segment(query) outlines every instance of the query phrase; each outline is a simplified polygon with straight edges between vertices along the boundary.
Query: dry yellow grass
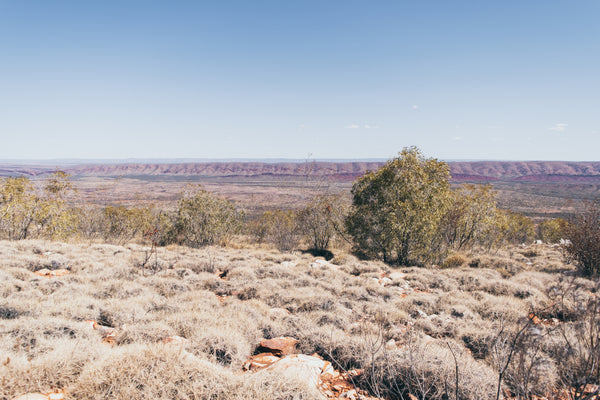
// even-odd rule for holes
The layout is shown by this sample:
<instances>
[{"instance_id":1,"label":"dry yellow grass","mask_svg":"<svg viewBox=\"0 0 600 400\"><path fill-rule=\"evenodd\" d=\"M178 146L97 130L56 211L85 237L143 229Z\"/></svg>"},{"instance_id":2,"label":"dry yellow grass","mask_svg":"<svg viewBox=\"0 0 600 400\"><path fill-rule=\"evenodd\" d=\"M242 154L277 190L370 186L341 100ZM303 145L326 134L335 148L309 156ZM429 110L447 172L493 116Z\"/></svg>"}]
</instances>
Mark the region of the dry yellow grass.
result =
<instances>
[{"instance_id":1,"label":"dry yellow grass","mask_svg":"<svg viewBox=\"0 0 600 400\"><path fill-rule=\"evenodd\" d=\"M410 384L409 377L427 376L433 399L453 383L454 362L449 345L458 357L461 399L491 398L496 378L488 344L500 321L517 324L532 310L547 309L551 302L546 291L559 281L556 264L567 270L556 250L546 246L524 257L518 249L494 255L469 254L463 267L439 269L405 268L394 270L382 263L361 261L348 254L340 254L330 263L303 253L283 253L258 247L193 249L176 246L159 248L156 265L154 259L143 268L138 267L146 249L138 245L78 244L41 241L0 242L0 376L0 400L7 400L25 392L41 392L64 387L72 399L204 399L308 399L316 396L301 385L273 375L241 373L243 362L254 352L261 338L289 336L299 339L298 349L307 355L316 352L339 368L359 368L377 372L356 381L365 389L382 394L395 385L418 392L419 383ZM113 344L103 343L101 334L84 321L92 319L119 331ZM69 270L68 276L44 277L33 273L41 268ZM188 339L182 346L166 345L160 342L171 335ZM558 384L554 369L547 383L548 388Z\"/></svg>"}]
</instances>

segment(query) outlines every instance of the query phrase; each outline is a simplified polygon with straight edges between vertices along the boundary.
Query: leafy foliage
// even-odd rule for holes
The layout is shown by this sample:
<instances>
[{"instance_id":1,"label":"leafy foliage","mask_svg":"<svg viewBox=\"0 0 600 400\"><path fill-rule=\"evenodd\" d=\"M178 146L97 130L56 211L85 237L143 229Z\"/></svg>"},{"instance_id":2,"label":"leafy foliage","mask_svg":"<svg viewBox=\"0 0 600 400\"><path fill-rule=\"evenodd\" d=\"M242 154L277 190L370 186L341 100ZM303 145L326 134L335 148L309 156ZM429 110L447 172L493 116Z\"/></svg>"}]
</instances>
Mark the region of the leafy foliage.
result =
<instances>
[{"instance_id":1,"label":"leafy foliage","mask_svg":"<svg viewBox=\"0 0 600 400\"><path fill-rule=\"evenodd\" d=\"M567 221L561 218L555 218L543 221L537 225L537 230L538 238L546 243L559 243L560 240L565 238L568 225Z\"/></svg>"},{"instance_id":2,"label":"leafy foliage","mask_svg":"<svg viewBox=\"0 0 600 400\"><path fill-rule=\"evenodd\" d=\"M124 244L130 241L140 234L146 231L151 226L153 218L151 209L147 208L129 208L122 206L107 206L102 210L101 227L104 240L110 242L117 244Z\"/></svg>"},{"instance_id":3,"label":"leafy foliage","mask_svg":"<svg viewBox=\"0 0 600 400\"><path fill-rule=\"evenodd\" d=\"M216 196L198 187L196 187L183 194L179 202L174 226L176 242L193 247L200 247L215 244L224 244L229 240L230 236L240 231L244 214L230 201Z\"/></svg>"},{"instance_id":4,"label":"leafy foliage","mask_svg":"<svg viewBox=\"0 0 600 400\"><path fill-rule=\"evenodd\" d=\"M450 196L449 177L449 169L446 163L430 158L426 159L416 147L404 148L398 157L390 161L378 170L366 174L355 182L352 189L352 207L347 220L347 228L355 243L357 252L369 258L380 258L386 262L400 264L420 264L439 257L439 250L433 242L437 235L439 223L447 210Z\"/></svg>"},{"instance_id":5,"label":"leafy foliage","mask_svg":"<svg viewBox=\"0 0 600 400\"><path fill-rule=\"evenodd\" d=\"M450 197L451 203L440 224L440 233L445 243L450 247L456 250L467 248L477 244L481 244L485 241L490 230L490 226L496 222L495 218L496 212L496 203L495 194L489 185L482 186L474 185L464 185L459 190L453 191Z\"/></svg>"},{"instance_id":6,"label":"leafy foliage","mask_svg":"<svg viewBox=\"0 0 600 400\"><path fill-rule=\"evenodd\" d=\"M296 213L291 210L272 210L264 212L257 220L252 222L251 229L256 241L260 243L264 242L273 243L280 251L288 251L294 248L298 245L299 238Z\"/></svg>"},{"instance_id":7,"label":"leafy foliage","mask_svg":"<svg viewBox=\"0 0 600 400\"><path fill-rule=\"evenodd\" d=\"M513 244L525 243L533 241L535 237L535 227L533 221L528 217L518 213L509 211L503 211L498 217L498 223L501 227L502 231L502 238L507 242Z\"/></svg>"},{"instance_id":8,"label":"leafy foliage","mask_svg":"<svg viewBox=\"0 0 600 400\"><path fill-rule=\"evenodd\" d=\"M0 189L0 237L12 240L20 240L35 237L64 238L73 230L75 221L66 204L66 197L72 188L68 175L58 170L48 178L42 191L37 191L32 182L26 177L10 177L3 179Z\"/></svg>"},{"instance_id":9,"label":"leafy foliage","mask_svg":"<svg viewBox=\"0 0 600 400\"><path fill-rule=\"evenodd\" d=\"M341 231L346 213L346 207L340 195L322 195L313 197L309 203L298 213L299 226L312 250L327 250L332 239Z\"/></svg>"}]
</instances>

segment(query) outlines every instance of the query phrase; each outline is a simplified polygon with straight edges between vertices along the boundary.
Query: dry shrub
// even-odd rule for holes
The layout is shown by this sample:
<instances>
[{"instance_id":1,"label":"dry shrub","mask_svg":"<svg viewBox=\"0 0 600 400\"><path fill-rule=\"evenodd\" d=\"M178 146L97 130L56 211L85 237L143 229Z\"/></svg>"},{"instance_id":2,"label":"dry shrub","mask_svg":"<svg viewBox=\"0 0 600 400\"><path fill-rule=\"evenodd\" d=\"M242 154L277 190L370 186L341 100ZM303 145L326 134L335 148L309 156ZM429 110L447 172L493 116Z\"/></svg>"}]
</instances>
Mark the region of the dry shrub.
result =
<instances>
[{"instance_id":1,"label":"dry shrub","mask_svg":"<svg viewBox=\"0 0 600 400\"><path fill-rule=\"evenodd\" d=\"M456 268L461 266L465 264L467 261L466 257L462 254L458 253L454 253L445 258L442 262L441 267L444 268Z\"/></svg>"},{"instance_id":2,"label":"dry shrub","mask_svg":"<svg viewBox=\"0 0 600 400\"><path fill-rule=\"evenodd\" d=\"M503 277L508 278L524 270L524 265L508 256L497 256L482 254L475 257L469 262L469 266L473 268L487 268L494 269L501 273Z\"/></svg>"},{"instance_id":3,"label":"dry shrub","mask_svg":"<svg viewBox=\"0 0 600 400\"><path fill-rule=\"evenodd\" d=\"M201 358L195 357L174 347L169 348L162 345L148 346L133 345L116 349L98 362L87 365L72 392L73 397L82 400L104 398L129 399L185 400L193 398L200 399L228 400L253 398L258 399L310 399L315 398L298 383L291 382L285 385L281 377L270 375L256 376L246 380L230 371Z\"/></svg>"},{"instance_id":4,"label":"dry shrub","mask_svg":"<svg viewBox=\"0 0 600 400\"><path fill-rule=\"evenodd\" d=\"M600 274L600 199L588 204L585 212L573 218L568 225L566 230L567 236L570 242L565 245L565 249L569 256L577 265L579 274L583 276L596 277Z\"/></svg>"},{"instance_id":5,"label":"dry shrub","mask_svg":"<svg viewBox=\"0 0 600 400\"><path fill-rule=\"evenodd\" d=\"M0 364L0 400L10 399L17 395L28 392L43 392L51 388L57 388L70 387L76 383L84 365L93 363L107 347L91 340L85 340L57 339L52 342L52 349L48 352L32 359L24 355L17 355L11 354L8 364L3 356L4 367Z\"/></svg>"},{"instance_id":6,"label":"dry shrub","mask_svg":"<svg viewBox=\"0 0 600 400\"><path fill-rule=\"evenodd\" d=\"M421 339L413 336L402 349L388 352L383 351L374 358L365 368L366 373L361 381L362 385L369 387L374 394L392 399L405 399L409 393L421 398L436 400L440 399L455 398L456 388L456 366L458 366L458 395L460 399L486 399L493 398L496 378L494 373L487 365L472 358L469 353L455 343Z\"/></svg>"},{"instance_id":7,"label":"dry shrub","mask_svg":"<svg viewBox=\"0 0 600 400\"><path fill-rule=\"evenodd\" d=\"M194 354L207 356L214 363L224 366L235 365L239 365L248 358L251 354L253 346L239 331L223 326L197 326L190 338L190 344L186 347Z\"/></svg>"},{"instance_id":8,"label":"dry shrub","mask_svg":"<svg viewBox=\"0 0 600 400\"><path fill-rule=\"evenodd\" d=\"M129 326L121 331L116 340L116 345L121 345L135 343L143 343L147 344L156 343L167 337L176 335L174 329L164 323L156 321L145 323L139 323L133 326Z\"/></svg>"}]
</instances>

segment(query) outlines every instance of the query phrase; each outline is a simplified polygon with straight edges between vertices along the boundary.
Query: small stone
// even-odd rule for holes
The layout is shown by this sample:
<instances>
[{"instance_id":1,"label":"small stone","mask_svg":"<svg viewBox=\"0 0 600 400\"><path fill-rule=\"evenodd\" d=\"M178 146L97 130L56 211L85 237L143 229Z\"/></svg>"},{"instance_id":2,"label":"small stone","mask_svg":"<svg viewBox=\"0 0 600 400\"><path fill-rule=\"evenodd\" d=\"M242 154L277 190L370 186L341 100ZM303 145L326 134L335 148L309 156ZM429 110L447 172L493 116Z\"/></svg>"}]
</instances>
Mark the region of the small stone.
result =
<instances>
[{"instance_id":1,"label":"small stone","mask_svg":"<svg viewBox=\"0 0 600 400\"><path fill-rule=\"evenodd\" d=\"M174 345L178 345L182 346L186 344L188 340L182 337L178 336L170 336L172 337L167 337L160 341L164 344Z\"/></svg>"},{"instance_id":2,"label":"small stone","mask_svg":"<svg viewBox=\"0 0 600 400\"><path fill-rule=\"evenodd\" d=\"M406 274L397 271L393 271L395 272L392 272L388 275L389 279L390 279L395 282L402 281L406 276Z\"/></svg>"},{"instance_id":3,"label":"small stone","mask_svg":"<svg viewBox=\"0 0 600 400\"><path fill-rule=\"evenodd\" d=\"M70 273L70 271L66 269L62 269L50 270L46 268L45 268L35 272L36 275L46 277L58 277L66 275Z\"/></svg>"},{"instance_id":4,"label":"small stone","mask_svg":"<svg viewBox=\"0 0 600 400\"><path fill-rule=\"evenodd\" d=\"M40 393L27 393L14 398L11 400L49 400L48 396Z\"/></svg>"},{"instance_id":5,"label":"small stone","mask_svg":"<svg viewBox=\"0 0 600 400\"><path fill-rule=\"evenodd\" d=\"M260 353L262 354L255 355L249 358L243 365L243 369L249 371L255 371L266 367L270 365L279 360L279 358L271 353Z\"/></svg>"},{"instance_id":6,"label":"small stone","mask_svg":"<svg viewBox=\"0 0 600 400\"><path fill-rule=\"evenodd\" d=\"M290 337L279 337L271 339L265 339L261 340L260 345L257 351L264 353L269 352L277 356L282 356L296 353L296 345L299 341L295 339Z\"/></svg>"}]
</instances>

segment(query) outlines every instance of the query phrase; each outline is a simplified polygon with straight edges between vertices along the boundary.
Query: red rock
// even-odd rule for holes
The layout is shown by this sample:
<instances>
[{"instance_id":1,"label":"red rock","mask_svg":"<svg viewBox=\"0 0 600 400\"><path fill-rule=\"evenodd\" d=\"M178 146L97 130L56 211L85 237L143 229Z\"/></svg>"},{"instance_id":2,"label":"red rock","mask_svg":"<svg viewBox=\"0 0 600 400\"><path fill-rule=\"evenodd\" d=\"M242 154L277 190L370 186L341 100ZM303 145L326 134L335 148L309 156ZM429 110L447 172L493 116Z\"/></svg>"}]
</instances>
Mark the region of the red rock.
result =
<instances>
[{"instance_id":1,"label":"red rock","mask_svg":"<svg viewBox=\"0 0 600 400\"><path fill-rule=\"evenodd\" d=\"M110 327L99 325L96 321L92 320L85 320L85 322L91 326L94 330L98 330L102 336L104 342L111 344L114 344L116 338L118 334L117 329Z\"/></svg>"},{"instance_id":2,"label":"red rock","mask_svg":"<svg viewBox=\"0 0 600 400\"><path fill-rule=\"evenodd\" d=\"M178 336L174 336L170 337L166 337L160 341L164 344L174 345L178 345L182 346L185 345L188 341L188 340L182 337Z\"/></svg>"},{"instance_id":3,"label":"red rock","mask_svg":"<svg viewBox=\"0 0 600 400\"><path fill-rule=\"evenodd\" d=\"M296 353L296 345L299 341L295 339L290 337L279 337L271 339L265 339L261 340L260 345L257 351L264 353L271 353L277 356L283 356Z\"/></svg>"},{"instance_id":4,"label":"red rock","mask_svg":"<svg viewBox=\"0 0 600 400\"><path fill-rule=\"evenodd\" d=\"M35 272L35 274L39 276L50 277L58 277L66 275L70 273L70 271L65 269L61 269L51 270L45 268Z\"/></svg>"},{"instance_id":5,"label":"red rock","mask_svg":"<svg viewBox=\"0 0 600 400\"><path fill-rule=\"evenodd\" d=\"M249 358L243 366L243 369L249 371L256 371L263 368L267 367L275 362L279 360L279 358L271 353L260 353Z\"/></svg>"}]
</instances>

